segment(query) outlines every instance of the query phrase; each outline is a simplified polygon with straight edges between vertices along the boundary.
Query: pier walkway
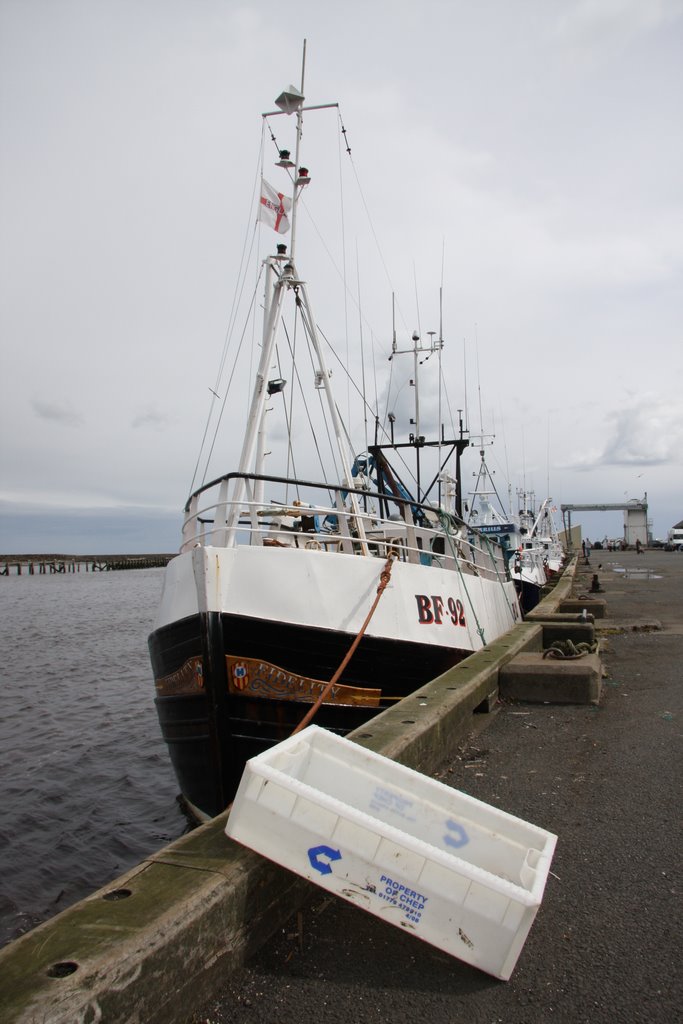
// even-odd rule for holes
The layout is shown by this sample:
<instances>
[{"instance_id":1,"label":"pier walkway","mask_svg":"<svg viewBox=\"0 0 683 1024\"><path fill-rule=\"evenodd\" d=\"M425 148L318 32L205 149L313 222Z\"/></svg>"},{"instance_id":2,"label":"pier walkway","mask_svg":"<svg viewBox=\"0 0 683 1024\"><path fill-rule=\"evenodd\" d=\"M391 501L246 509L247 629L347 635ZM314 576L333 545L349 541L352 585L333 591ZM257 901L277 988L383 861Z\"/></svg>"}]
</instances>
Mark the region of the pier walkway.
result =
<instances>
[{"instance_id":1,"label":"pier walkway","mask_svg":"<svg viewBox=\"0 0 683 1024\"><path fill-rule=\"evenodd\" d=\"M596 573L607 604L608 618L596 622L606 674L599 706L504 704L486 727L432 773L442 781L558 834L558 844L543 902L510 982L494 980L321 890L227 983L220 997L199 1008L191 1024L299 1024L303 1021L385 1024L669 1024L679 1018L683 992L680 957L681 917L680 873L681 731L683 720L683 554L659 551L608 553L593 550L589 565L578 565L575 593L587 593Z\"/></svg>"}]
</instances>

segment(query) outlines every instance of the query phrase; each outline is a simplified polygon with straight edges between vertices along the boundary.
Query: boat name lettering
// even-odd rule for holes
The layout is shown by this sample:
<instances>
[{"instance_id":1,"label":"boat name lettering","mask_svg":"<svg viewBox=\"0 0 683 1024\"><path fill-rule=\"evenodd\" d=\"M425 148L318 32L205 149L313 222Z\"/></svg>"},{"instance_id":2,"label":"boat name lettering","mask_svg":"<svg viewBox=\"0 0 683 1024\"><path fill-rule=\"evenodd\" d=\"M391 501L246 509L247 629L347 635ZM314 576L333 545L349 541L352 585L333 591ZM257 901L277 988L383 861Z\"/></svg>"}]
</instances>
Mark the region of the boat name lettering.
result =
<instances>
[{"instance_id":1,"label":"boat name lettering","mask_svg":"<svg viewBox=\"0 0 683 1024\"><path fill-rule=\"evenodd\" d=\"M321 693L326 684L294 674L289 673L266 662L259 662L256 670L260 682L270 684L274 692L285 690L290 692L297 691L304 693ZM336 687L332 687L329 694L331 698L335 697L338 691Z\"/></svg>"},{"instance_id":2,"label":"boat name lettering","mask_svg":"<svg viewBox=\"0 0 683 1024\"><path fill-rule=\"evenodd\" d=\"M188 694L197 692L204 687L202 660L200 656L189 658L178 670L162 678L155 680L156 691L158 696L168 696Z\"/></svg>"},{"instance_id":3,"label":"boat name lettering","mask_svg":"<svg viewBox=\"0 0 683 1024\"><path fill-rule=\"evenodd\" d=\"M415 594L418 610L418 623L423 624L431 624L442 625L445 619L449 619L454 626L466 626L466 620L462 600L450 597L446 600L439 595L431 595Z\"/></svg>"},{"instance_id":4,"label":"boat name lettering","mask_svg":"<svg viewBox=\"0 0 683 1024\"><path fill-rule=\"evenodd\" d=\"M326 682L297 674L262 660L226 655L228 674L228 685L230 692L247 696L253 696L291 700L313 701L326 689ZM350 704L375 707L379 705L382 690L350 686L343 684L337 684L326 693L325 701L329 703Z\"/></svg>"}]
</instances>

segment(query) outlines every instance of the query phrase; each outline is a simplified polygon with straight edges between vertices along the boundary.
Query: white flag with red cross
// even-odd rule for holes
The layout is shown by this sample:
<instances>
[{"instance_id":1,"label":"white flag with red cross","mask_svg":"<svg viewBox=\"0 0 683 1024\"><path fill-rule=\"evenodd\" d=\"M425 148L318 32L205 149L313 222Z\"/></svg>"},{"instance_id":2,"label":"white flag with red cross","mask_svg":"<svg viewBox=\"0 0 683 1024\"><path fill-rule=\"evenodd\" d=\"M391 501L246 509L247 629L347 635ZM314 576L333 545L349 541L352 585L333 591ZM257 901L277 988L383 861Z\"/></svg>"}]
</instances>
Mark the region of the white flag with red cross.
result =
<instances>
[{"instance_id":1,"label":"white flag with red cross","mask_svg":"<svg viewBox=\"0 0 683 1024\"><path fill-rule=\"evenodd\" d=\"M278 192L262 178L261 195L259 209L259 219L279 233L284 234L289 230L290 224L287 215L291 208L291 200Z\"/></svg>"}]
</instances>

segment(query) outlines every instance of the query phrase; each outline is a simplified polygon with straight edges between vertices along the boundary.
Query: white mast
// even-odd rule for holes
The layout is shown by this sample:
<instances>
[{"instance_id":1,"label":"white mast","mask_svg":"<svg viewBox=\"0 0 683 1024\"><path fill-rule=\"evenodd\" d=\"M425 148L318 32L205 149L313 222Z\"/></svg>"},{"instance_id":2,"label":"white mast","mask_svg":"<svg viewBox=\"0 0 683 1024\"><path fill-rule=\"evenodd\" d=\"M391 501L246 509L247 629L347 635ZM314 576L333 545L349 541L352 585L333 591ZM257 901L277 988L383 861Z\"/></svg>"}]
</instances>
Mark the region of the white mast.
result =
<instances>
[{"instance_id":1,"label":"white mast","mask_svg":"<svg viewBox=\"0 0 683 1024\"><path fill-rule=\"evenodd\" d=\"M444 345L440 330L438 340L434 341L434 332L428 332L430 340L428 345L423 345L417 329L413 333L411 338L412 348L398 349L394 330L390 360L396 355L413 354L413 366L414 376L409 383L415 390L415 397L414 401L415 409L414 420L410 421L416 429L411 441L415 444L417 455L418 501L421 497L419 493L420 473L419 452L421 447L419 385L419 363L426 361L434 352L439 352L439 363L441 358L441 351ZM440 438L441 430L440 423L438 427Z\"/></svg>"},{"instance_id":2,"label":"white mast","mask_svg":"<svg viewBox=\"0 0 683 1024\"><path fill-rule=\"evenodd\" d=\"M324 389L342 468L342 486L350 491L354 486L341 423L331 387L330 379L305 282L299 278L295 266L296 224L298 203L303 187L309 183L308 171L300 166L300 147L302 131L303 111L338 106L334 103L304 108L303 86L304 82L306 41L304 41L302 68L301 91L290 85L275 102L280 109L262 116L296 112L297 118L291 229L290 254L288 258L281 254L267 258L266 293L262 350L238 470L239 474L248 474L258 451L257 473L262 472L262 453L264 449L264 415L267 396L267 381L285 290L295 290L300 299L307 321L310 340L318 363L317 379ZM235 546L237 539L237 529L247 489L246 480L236 479L225 522L227 546ZM350 493L349 500L355 521L354 525L364 554L368 551L357 495ZM268 294L273 275L277 276L271 296Z\"/></svg>"}]
</instances>

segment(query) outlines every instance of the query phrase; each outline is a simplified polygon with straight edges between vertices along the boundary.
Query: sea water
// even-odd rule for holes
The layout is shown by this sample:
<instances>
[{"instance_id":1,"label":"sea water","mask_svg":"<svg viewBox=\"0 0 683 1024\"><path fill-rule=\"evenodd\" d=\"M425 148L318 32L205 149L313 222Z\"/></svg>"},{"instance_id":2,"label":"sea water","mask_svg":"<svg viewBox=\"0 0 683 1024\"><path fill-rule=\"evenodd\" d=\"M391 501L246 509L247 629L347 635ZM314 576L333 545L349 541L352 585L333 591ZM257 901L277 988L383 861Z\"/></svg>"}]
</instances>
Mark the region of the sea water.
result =
<instances>
[{"instance_id":1,"label":"sea water","mask_svg":"<svg viewBox=\"0 0 683 1024\"><path fill-rule=\"evenodd\" d=\"M177 800L178 789L157 720L147 642L159 600L164 569L0 577L0 946L94 891L185 832L189 827Z\"/></svg>"}]
</instances>

